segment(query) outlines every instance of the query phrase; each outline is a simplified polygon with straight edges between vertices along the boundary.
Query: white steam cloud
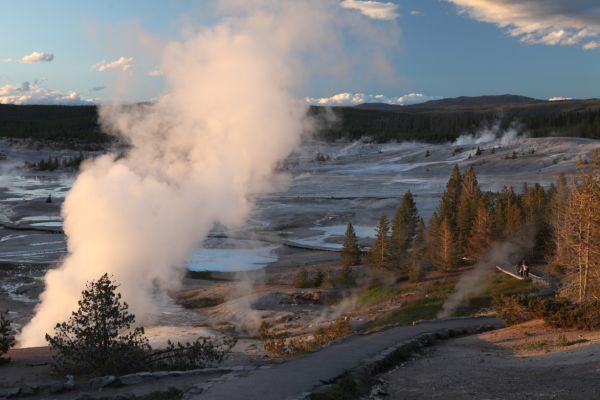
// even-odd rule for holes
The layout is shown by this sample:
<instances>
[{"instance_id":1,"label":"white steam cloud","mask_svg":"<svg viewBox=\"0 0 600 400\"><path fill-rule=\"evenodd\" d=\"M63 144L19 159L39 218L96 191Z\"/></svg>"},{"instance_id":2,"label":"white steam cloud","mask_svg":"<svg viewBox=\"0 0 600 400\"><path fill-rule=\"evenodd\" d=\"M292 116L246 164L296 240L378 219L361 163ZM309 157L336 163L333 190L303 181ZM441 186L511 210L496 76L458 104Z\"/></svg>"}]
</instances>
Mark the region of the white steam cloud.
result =
<instances>
[{"instance_id":1,"label":"white steam cloud","mask_svg":"<svg viewBox=\"0 0 600 400\"><path fill-rule=\"evenodd\" d=\"M104 127L121 136L131 146L124 156L108 154L86 163L66 198L63 208L64 229L68 239L68 256L59 267L48 272L45 278L46 287L35 315L18 337L20 346L44 345L44 336L57 322L65 320L75 308L85 282L109 272L121 285L120 290L138 318L147 321L156 309L151 292L156 288L177 289L185 262L216 223L232 227L243 223L251 210L255 196L270 191L274 185L273 170L298 144L301 134L311 126L306 118L307 105L296 96L308 60L322 66L315 58L342 53L339 40L335 40L340 21L340 8L335 1L301 2L257 1L251 6L245 1L229 0L221 4L228 17L216 26L188 36L185 41L170 43L163 49L161 67L166 83L166 92L155 104L101 107L99 116Z\"/></svg>"},{"instance_id":2,"label":"white steam cloud","mask_svg":"<svg viewBox=\"0 0 600 400\"><path fill-rule=\"evenodd\" d=\"M477 132L473 134L467 134L459 136L452 144L456 146L467 146L489 144L499 145L503 147L512 145L518 142L521 128L517 125L513 125L509 128L503 131L502 131L499 123L490 126L486 126L482 128Z\"/></svg>"}]
</instances>

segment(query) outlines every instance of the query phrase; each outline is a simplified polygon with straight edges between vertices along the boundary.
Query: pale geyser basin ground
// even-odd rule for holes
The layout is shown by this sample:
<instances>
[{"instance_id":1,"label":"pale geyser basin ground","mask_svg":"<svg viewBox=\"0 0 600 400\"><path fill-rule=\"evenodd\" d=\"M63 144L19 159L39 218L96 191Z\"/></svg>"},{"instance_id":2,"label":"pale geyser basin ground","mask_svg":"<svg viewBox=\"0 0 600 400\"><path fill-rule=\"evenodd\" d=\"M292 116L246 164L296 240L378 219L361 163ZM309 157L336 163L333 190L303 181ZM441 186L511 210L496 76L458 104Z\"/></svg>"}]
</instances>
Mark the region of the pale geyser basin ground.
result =
<instances>
[{"instance_id":1,"label":"pale geyser basin ground","mask_svg":"<svg viewBox=\"0 0 600 400\"><path fill-rule=\"evenodd\" d=\"M299 265L337 259L347 221L353 221L361 245L368 246L372 240L375 225L382 211L391 218L406 190L411 190L421 214L427 220L435 208L453 165L458 164L462 170L473 166L483 190L499 190L505 185L513 185L518 192L525 182L538 182L547 187L555 181L560 171L570 175L576 173L576 161L579 156L585 156L600 145L600 141L584 139L547 138L541 139L516 139L501 145L500 141L474 144L438 145L415 143L385 144L347 143L305 143L285 161L284 168L291 179L285 189L260 197L246 225L235 230L216 232L196 250L186 265L189 270L244 271L257 270L267 266L266 273L274 273L280 268L294 268ZM10 309L17 328L27 322L43 286L43 276L47 268L59 262L66 252L65 238L61 231L60 206L75 177L71 172L31 172L21 166L25 162L41 158L36 152L21 148L12 148L5 142L0 142L0 151L8 156L0 162L0 222L3 226L0 230L0 309ZM183 334L189 326L201 325L205 318L192 310L185 310L171 301L162 301L155 326L180 326ZM317 153L325 154L330 160L321 162L315 160ZM69 155L67 151L53 152L49 150L42 155ZM49 204L44 201L50 193L54 201ZM476 146L483 150L481 155L475 156ZM507 156L517 153L516 160Z\"/></svg>"}]
</instances>

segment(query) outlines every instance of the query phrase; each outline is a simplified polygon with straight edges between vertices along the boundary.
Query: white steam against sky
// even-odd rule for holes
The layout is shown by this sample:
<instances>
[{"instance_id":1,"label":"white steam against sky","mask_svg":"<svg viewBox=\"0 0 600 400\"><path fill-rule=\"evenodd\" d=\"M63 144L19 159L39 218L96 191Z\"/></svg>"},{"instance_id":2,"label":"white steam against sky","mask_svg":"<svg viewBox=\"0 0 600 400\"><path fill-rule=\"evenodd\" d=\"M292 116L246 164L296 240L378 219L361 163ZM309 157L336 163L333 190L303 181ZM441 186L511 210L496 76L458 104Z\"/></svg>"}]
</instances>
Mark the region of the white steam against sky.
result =
<instances>
[{"instance_id":1,"label":"white steam against sky","mask_svg":"<svg viewBox=\"0 0 600 400\"><path fill-rule=\"evenodd\" d=\"M22 347L45 344L44 335L51 332L56 323L67 319L76 306L85 283L109 272L120 284L120 292L140 321L151 317L156 308L151 295L153 288L176 289L180 283L184 263L217 222L230 228L243 223L251 210L254 197L273 189L273 168L293 150L310 124L306 117L306 106L296 93L304 78L305 66L319 66L336 74L344 72L347 62L339 36L340 24L346 24L345 29L357 29L362 36L380 39L385 36L334 1L312 1L304 2L260 1L250 2L229 0L221 3L223 23L187 36L184 41L169 43L162 51L161 69L167 83L166 92L155 103L131 106L106 106L99 109L102 126L122 138L131 146L125 155L107 154L85 164L67 196L62 211L68 243L68 255L60 266L48 272L45 278L46 287L32 320L22 331L18 339ZM385 61L376 57L371 60L376 68L386 69ZM369 54L377 56L378 45L369 44Z\"/></svg>"}]
</instances>

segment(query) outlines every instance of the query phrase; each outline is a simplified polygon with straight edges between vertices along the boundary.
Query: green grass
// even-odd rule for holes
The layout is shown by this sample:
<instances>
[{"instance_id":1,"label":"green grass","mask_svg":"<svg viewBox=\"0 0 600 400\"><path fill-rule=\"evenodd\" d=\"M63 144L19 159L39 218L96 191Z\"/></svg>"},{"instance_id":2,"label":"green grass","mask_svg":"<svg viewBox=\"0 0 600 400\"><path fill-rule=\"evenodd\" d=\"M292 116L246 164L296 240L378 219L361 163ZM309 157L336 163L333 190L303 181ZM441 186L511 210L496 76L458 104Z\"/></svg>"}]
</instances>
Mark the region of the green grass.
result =
<instances>
[{"instance_id":1,"label":"green grass","mask_svg":"<svg viewBox=\"0 0 600 400\"><path fill-rule=\"evenodd\" d=\"M424 298L405 303L399 308L382 318L367 322L361 325L356 328L357 331L372 331L388 325L408 325L417 320L426 319L433 319L442 308L444 302L444 298Z\"/></svg>"},{"instance_id":2,"label":"green grass","mask_svg":"<svg viewBox=\"0 0 600 400\"><path fill-rule=\"evenodd\" d=\"M483 291L469 300L468 303L459 307L455 314L457 316L464 316L471 315L491 306L493 298L501 295L508 296L530 293L537 289L531 280L519 280L512 278L505 274L501 273L495 273L487 283Z\"/></svg>"},{"instance_id":3,"label":"green grass","mask_svg":"<svg viewBox=\"0 0 600 400\"><path fill-rule=\"evenodd\" d=\"M356 331L372 331L388 325L407 325L417 320L430 319L435 318L441 309L446 298L452 290L454 286L454 280L442 280L444 281L426 282L421 284L410 290L424 297L404 303L399 307L381 318L367 322L355 328ZM366 298L370 299L374 301L377 299L388 299L393 292L384 290L374 291L372 287L367 293ZM395 289L401 293L403 289Z\"/></svg>"},{"instance_id":4,"label":"green grass","mask_svg":"<svg viewBox=\"0 0 600 400\"><path fill-rule=\"evenodd\" d=\"M369 288L358 296L357 303L357 307L362 307L375 305L392 299L409 291L405 289L393 287L386 287L381 285L377 285Z\"/></svg>"}]
</instances>

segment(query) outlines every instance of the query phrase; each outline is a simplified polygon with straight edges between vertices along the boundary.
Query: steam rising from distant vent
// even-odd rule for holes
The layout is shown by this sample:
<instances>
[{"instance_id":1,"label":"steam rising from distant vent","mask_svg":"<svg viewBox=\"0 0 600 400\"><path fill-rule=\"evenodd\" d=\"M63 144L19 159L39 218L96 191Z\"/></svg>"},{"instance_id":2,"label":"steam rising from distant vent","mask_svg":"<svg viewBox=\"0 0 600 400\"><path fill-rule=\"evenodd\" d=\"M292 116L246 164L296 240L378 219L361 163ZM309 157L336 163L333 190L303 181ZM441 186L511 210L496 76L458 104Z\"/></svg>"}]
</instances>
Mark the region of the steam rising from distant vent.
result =
<instances>
[{"instance_id":1,"label":"steam rising from distant vent","mask_svg":"<svg viewBox=\"0 0 600 400\"><path fill-rule=\"evenodd\" d=\"M150 317L156 309L151 294L153 288L173 289L178 287L184 263L217 222L230 227L243 223L252 207L254 197L273 188L272 170L296 146L303 131L309 128L305 105L296 91L302 80L305 65L317 65L324 71L342 73L350 61L343 56L340 23L346 31L357 28L362 38L390 39L368 21L341 9L335 1L250 1L226 0L219 5L227 15L223 23L190 36L186 41L170 43L163 50L161 67L167 83L166 93L154 104L131 106L109 106L100 108L100 119L103 126L126 140L132 146L123 158L109 153L86 164L69 192L62 210L69 254L59 267L48 272L45 278L46 288L34 317L18 338L21 346L45 345L44 336L57 322L66 320L75 306L85 283L109 272L121 285L120 290L138 318ZM385 66L377 46L369 42L370 61L376 68Z\"/></svg>"}]
</instances>

